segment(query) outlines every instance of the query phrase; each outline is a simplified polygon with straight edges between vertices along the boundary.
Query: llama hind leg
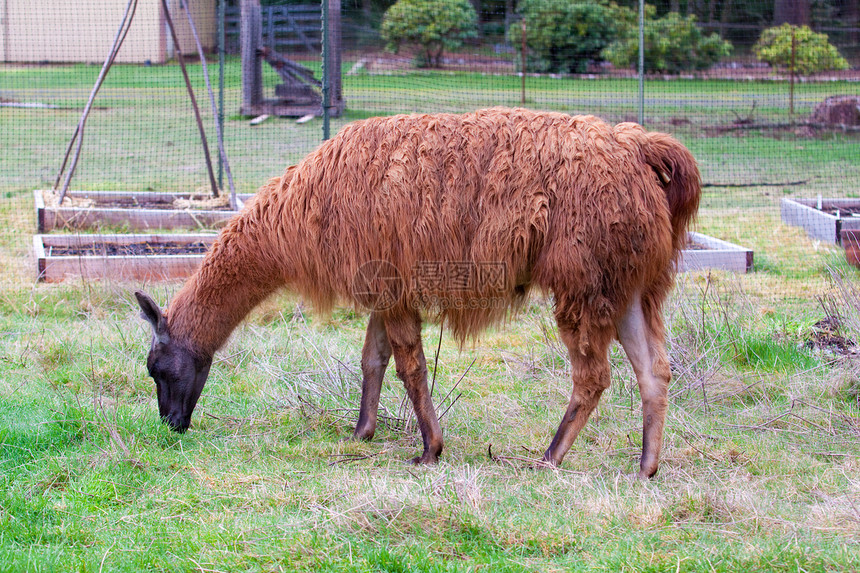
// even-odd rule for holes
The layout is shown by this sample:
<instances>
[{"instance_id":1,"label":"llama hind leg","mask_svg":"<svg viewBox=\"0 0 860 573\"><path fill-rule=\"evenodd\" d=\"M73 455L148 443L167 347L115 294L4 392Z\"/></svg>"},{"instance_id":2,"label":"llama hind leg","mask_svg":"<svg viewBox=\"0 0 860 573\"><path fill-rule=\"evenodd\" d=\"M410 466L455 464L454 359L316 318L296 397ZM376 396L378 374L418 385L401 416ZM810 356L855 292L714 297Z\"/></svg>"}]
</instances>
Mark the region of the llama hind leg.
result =
<instances>
[{"instance_id":1,"label":"llama hind leg","mask_svg":"<svg viewBox=\"0 0 860 573\"><path fill-rule=\"evenodd\" d=\"M443 447L442 432L431 398L427 383L427 368L421 340L421 320L418 314L386 319L386 329L394 357L398 376L403 381L405 389L414 409L423 441L423 450L422 455L413 459L413 463L436 463Z\"/></svg>"},{"instance_id":2,"label":"llama hind leg","mask_svg":"<svg viewBox=\"0 0 860 573\"><path fill-rule=\"evenodd\" d=\"M362 393L358 420L354 433L354 439L371 440L376 430L378 407L383 379L392 351L385 328L384 320L374 312L370 317L366 333L361 362L362 376Z\"/></svg>"},{"instance_id":3,"label":"llama hind leg","mask_svg":"<svg viewBox=\"0 0 860 573\"><path fill-rule=\"evenodd\" d=\"M553 465L559 465L570 448L596 406L603 392L610 385L610 370L607 352L613 338L611 330L598 331L589 333L589 345L584 350L580 350L579 337L575 331L559 322L559 333L568 350L572 367L573 388L569 404L560 424L551 442L542 459Z\"/></svg>"},{"instance_id":4,"label":"llama hind leg","mask_svg":"<svg viewBox=\"0 0 860 573\"><path fill-rule=\"evenodd\" d=\"M626 313L617 326L618 338L633 367L639 388L643 406L643 446L638 477L645 478L652 477L658 470L667 405L668 387L671 375L665 344L660 304L643 306L642 296L637 292Z\"/></svg>"}]
</instances>

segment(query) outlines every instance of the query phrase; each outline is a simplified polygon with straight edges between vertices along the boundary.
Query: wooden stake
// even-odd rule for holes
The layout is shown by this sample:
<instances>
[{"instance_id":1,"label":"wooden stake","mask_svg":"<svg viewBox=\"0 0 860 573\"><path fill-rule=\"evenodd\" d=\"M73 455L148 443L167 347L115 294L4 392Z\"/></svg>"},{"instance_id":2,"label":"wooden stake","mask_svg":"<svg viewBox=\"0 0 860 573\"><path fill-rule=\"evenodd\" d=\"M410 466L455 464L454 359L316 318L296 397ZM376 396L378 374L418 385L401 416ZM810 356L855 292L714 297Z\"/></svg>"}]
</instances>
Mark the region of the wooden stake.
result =
<instances>
[{"instance_id":1,"label":"wooden stake","mask_svg":"<svg viewBox=\"0 0 860 573\"><path fill-rule=\"evenodd\" d=\"M200 134L207 168L213 197L219 197L219 191L212 166L211 158L201 116L185 65L179 42L170 14L166 0L162 0L162 4L164 11L166 22L170 31L174 46L176 58L180 65L181 69L186 85Z\"/></svg>"}]
</instances>

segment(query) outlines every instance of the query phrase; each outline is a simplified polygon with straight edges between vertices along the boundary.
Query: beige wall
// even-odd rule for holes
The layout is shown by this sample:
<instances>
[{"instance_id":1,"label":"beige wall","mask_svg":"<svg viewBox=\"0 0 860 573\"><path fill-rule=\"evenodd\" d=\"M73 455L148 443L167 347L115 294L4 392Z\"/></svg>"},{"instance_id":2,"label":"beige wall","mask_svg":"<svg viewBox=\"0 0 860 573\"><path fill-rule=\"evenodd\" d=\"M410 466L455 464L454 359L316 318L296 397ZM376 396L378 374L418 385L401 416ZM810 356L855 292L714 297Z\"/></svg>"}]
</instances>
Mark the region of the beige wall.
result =
<instances>
[{"instance_id":1,"label":"beige wall","mask_svg":"<svg viewBox=\"0 0 860 573\"><path fill-rule=\"evenodd\" d=\"M217 0L185 0L188 5L204 50L210 52L217 48ZM197 55L197 50L187 16L181 8L181 0L168 0L168 4L180 43L181 49L184 55L193 56ZM173 57L172 50L168 57ZM165 34L168 33L165 27ZM168 45L173 44L169 41Z\"/></svg>"},{"instance_id":2,"label":"beige wall","mask_svg":"<svg viewBox=\"0 0 860 573\"><path fill-rule=\"evenodd\" d=\"M7 10L6 6L7 4L7 0L0 0L0 62L6 61L6 47L7 41L6 37L7 35L5 31L7 27L6 23L7 21L6 16Z\"/></svg>"},{"instance_id":3,"label":"beige wall","mask_svg":"<svg viewBox=\"0 0 860 573\"><path fill-rule=\"evenodd\" d=\"M108 54L128 4L128 0L0 0L0 61L15 62L83 62L102 63ZM173 56L172 42L163 17L160 0L139 0L132 25L117 58L117 62L142 63L148 60L154 63L161 63ZM215 0L187 0L204 49L214 49L217 28ZM186 15L180 8L180 0L167 0L184 54L193 55L197 52Z\"/></svg>"}]
</instances>

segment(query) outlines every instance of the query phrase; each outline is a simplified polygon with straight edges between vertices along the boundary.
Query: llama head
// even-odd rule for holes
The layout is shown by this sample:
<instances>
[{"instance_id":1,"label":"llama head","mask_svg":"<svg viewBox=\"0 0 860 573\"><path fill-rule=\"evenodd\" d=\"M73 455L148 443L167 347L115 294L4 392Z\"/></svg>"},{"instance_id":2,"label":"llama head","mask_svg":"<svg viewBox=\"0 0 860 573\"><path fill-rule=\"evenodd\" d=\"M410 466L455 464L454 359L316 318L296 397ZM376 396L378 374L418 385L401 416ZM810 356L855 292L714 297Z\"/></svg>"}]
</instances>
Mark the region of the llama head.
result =
<instances>
[{"instance_id":1,"label":"llama head","mask_svg":"<svg viewBox=\"0 0 860 573\"><path fill-rule=\"evenodd\" d=\"M145 293L138 291L135 295L141 309L141 317L148 321L152 327L153 335L151 348L147 358L147 368L150 375L155 380L160 416L174 431L182 433L188 429L192 413L206 381L213 357L202 357L194 353L179 341L172 338L168 328L166 317L154 300Z\"/></svg>"}]
</instances>

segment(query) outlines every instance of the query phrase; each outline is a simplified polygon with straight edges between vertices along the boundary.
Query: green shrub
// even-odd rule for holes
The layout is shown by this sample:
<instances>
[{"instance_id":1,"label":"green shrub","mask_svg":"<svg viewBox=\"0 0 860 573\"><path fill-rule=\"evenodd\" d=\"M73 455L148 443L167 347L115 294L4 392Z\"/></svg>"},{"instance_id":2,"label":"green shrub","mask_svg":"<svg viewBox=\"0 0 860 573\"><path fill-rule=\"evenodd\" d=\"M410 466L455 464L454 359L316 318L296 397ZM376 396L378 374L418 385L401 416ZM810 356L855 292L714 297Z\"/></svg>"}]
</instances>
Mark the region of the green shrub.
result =
<instances>
[{"instance_id":1,"label":"green shrub","mask_svg":"<svg viewBox=\"0 0 860 573\"><path fill-rule=\"evenodd\" d=\"M601 51L616 39L621 24L626 20L635 19L635 15L631 10L608 3L587 2L572 0L522 0L518 6L526 26L526 43L528 51L527 71L559 73L571 72L581 73L586 71L589 63L601 60ZM520 51L522 43L522 23L516 22L508 29L508 40Z\"/></svg>"},{"instance_id":2,"label":"green shrub","mask_svg":"<svg viewBox=\"0 0 860 573\"><path fill-rule=\"evenodd\" d=\"M787 23L777 27L766 29L753 47L753 51L759 60L778 68L789 69L791 65L792 45L792 31L795 39L795 59L794 68L797 74L805 75L817 72L831 70L840 70L849 68L848 62L841 56L836 47L830 44L826 34L813 32L808 26L797 27Z\"/></svg>"},{"instance_id":3,"label":"green shrub","mask_svg":"<svg viewBox=\"0 0 860 573\"><path fill-rule=\"evenodd\" d=\"M384 13L381 29L382 38L387 42L387 48L396 52L402 44L416 44L420 47L419 66L440 67L443 50L452 50L461 46L464 40L477 35L477 15L469 0L399 0Z\"/></svg>"},{"instance_id":4,"label":"green shrub","mask_svg":"<svg viewBox=\"0 0 860 573\"><path fill-rule=\"evenodd\" d=\"M703 35L695 23L695 16L691 15L684 17L675 12L671 12L659 19L654 18L656 11L652 6L646 6L645 37L645 69L652 72L675 73L709 68L732 51L732 45L715 33L708 36ZM626 26L620 38L605 49L602 55L616 67L629 67L637 64L639 55L638 21L633 21Z\"/></svg>"}]
</instances>

